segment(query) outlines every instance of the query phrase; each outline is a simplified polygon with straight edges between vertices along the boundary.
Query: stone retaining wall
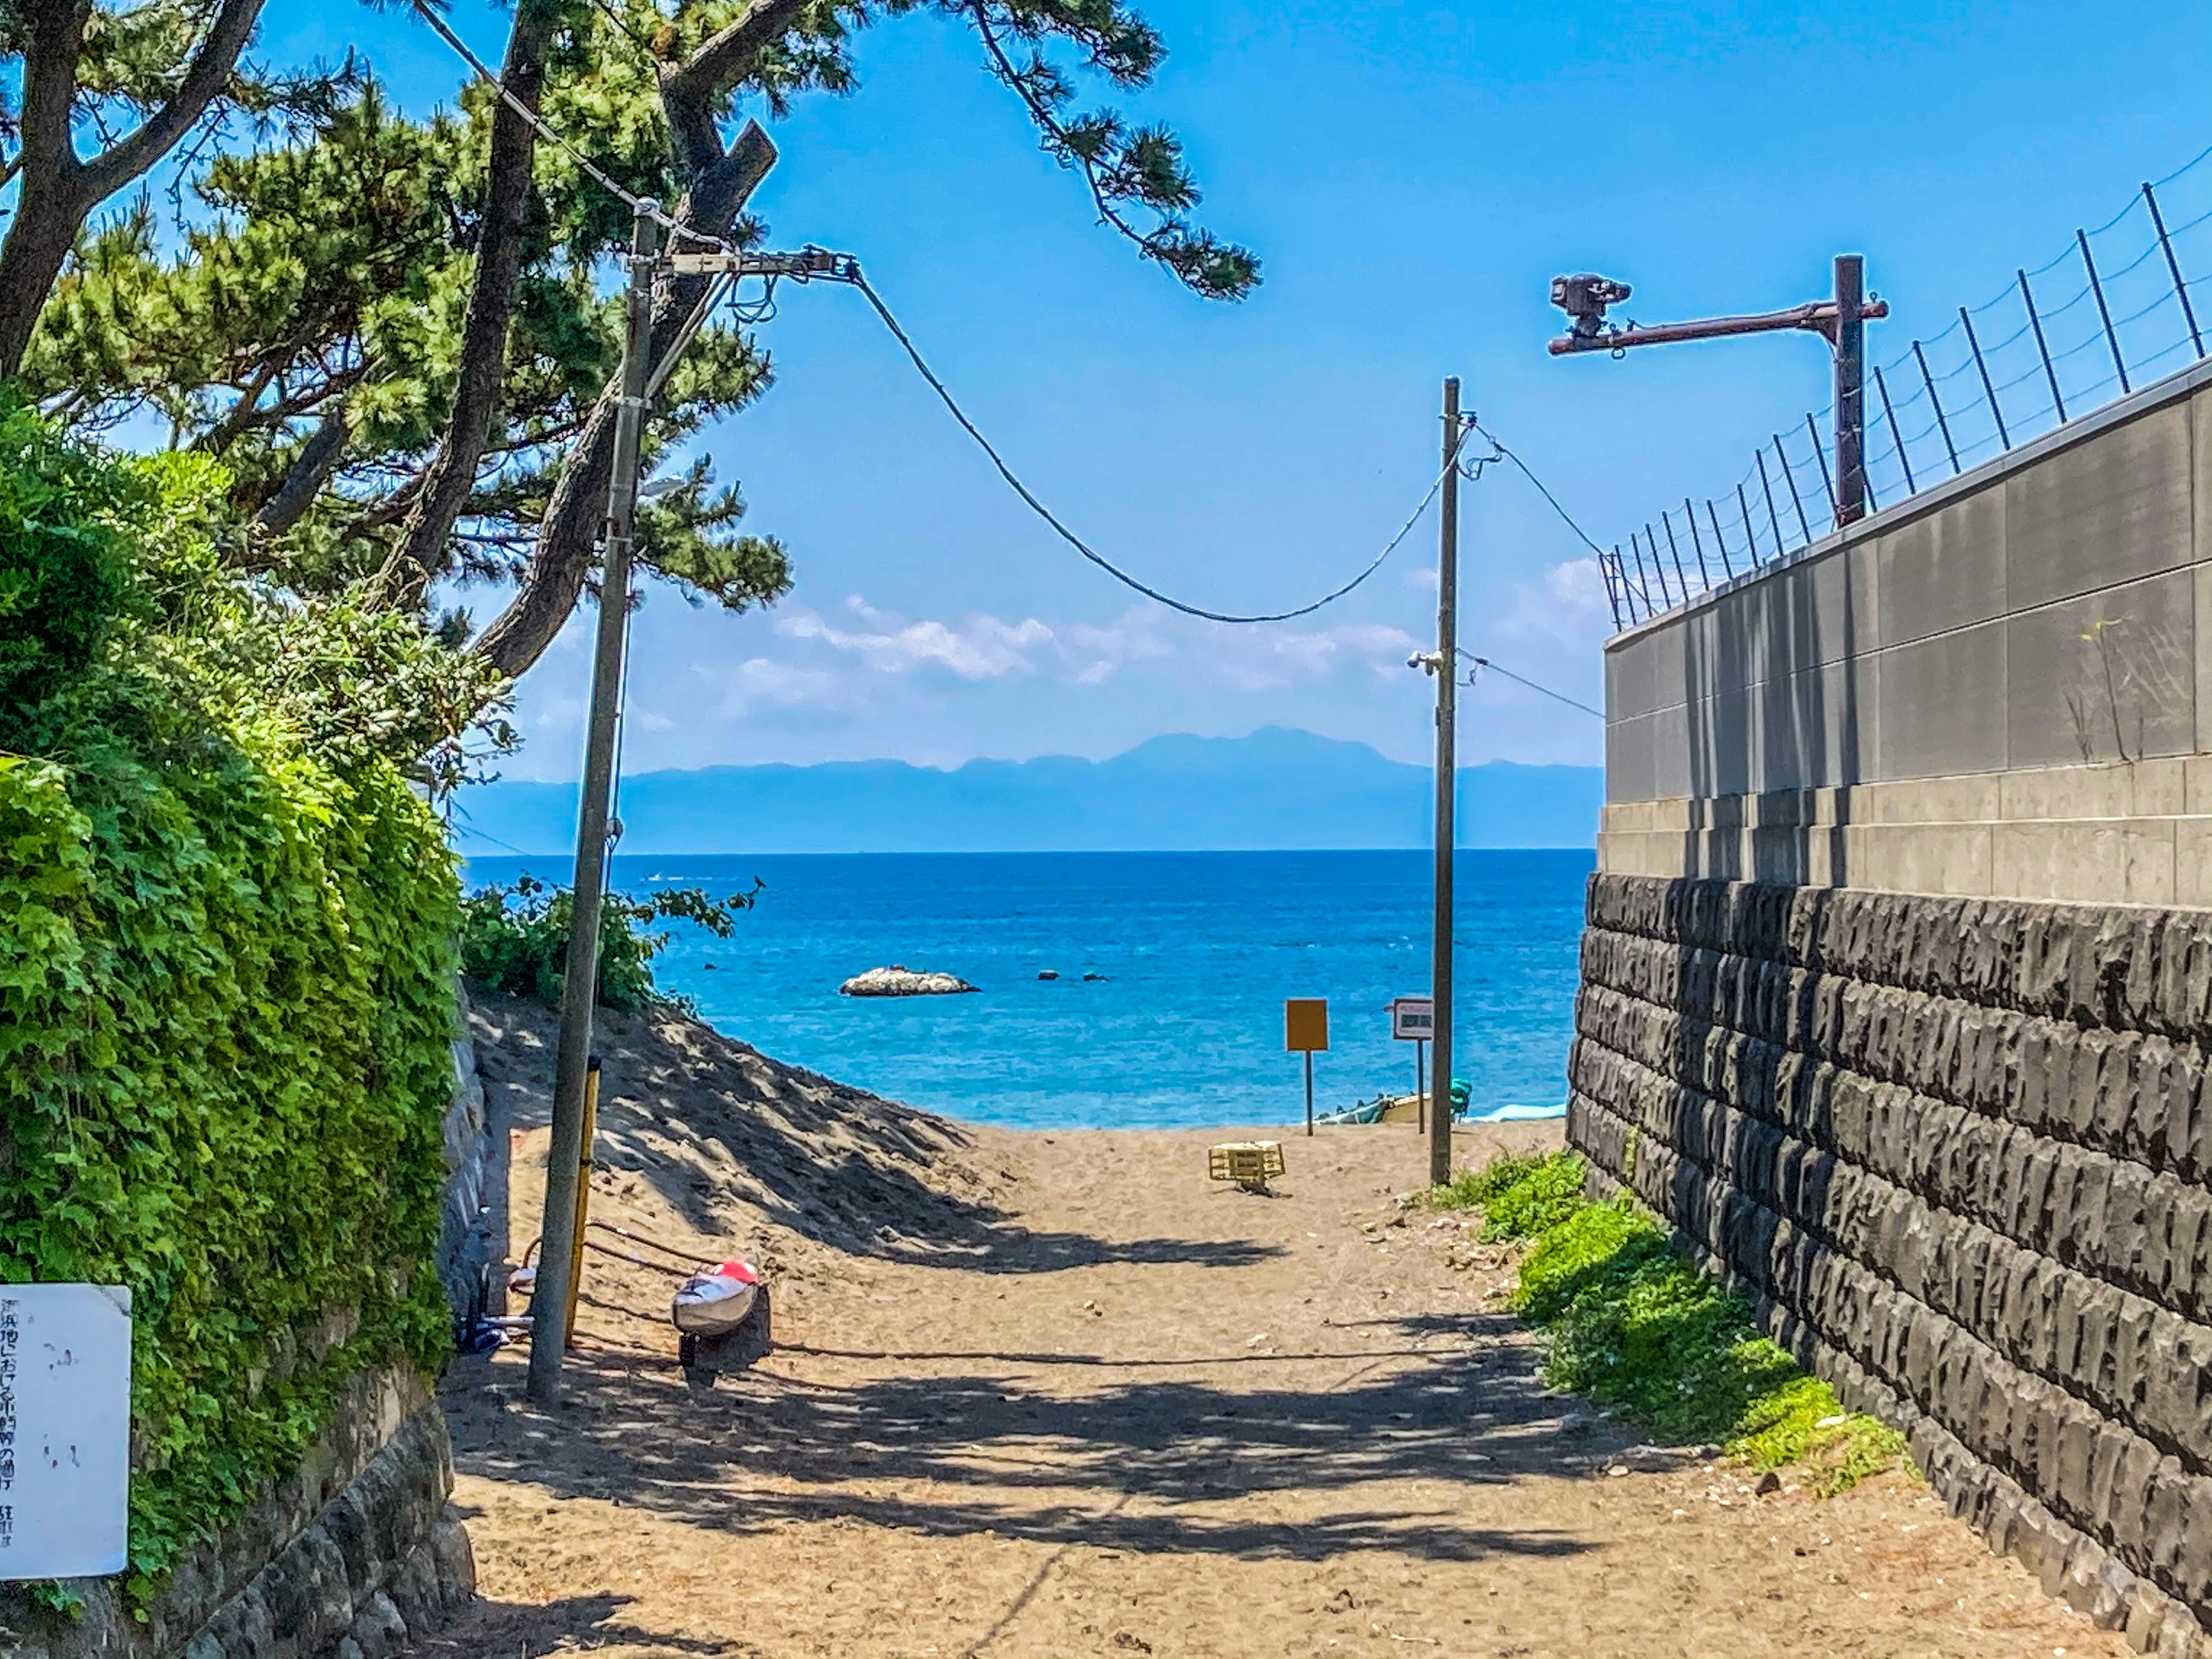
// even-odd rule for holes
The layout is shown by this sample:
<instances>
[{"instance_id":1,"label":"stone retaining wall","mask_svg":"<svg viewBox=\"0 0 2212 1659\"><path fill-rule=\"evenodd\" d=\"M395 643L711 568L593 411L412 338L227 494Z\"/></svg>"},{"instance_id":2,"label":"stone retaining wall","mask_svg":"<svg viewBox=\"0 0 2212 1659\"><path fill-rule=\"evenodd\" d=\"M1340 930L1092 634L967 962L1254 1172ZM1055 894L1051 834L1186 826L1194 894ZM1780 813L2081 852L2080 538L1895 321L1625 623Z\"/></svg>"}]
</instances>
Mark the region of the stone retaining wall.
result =
<instances>
[{"instance_id":1,"label":"stone retaining wall","mask_svg":"<svg viewBox=\"0 0 2212 1659\"><path fill-rule=\"evenodd\" d=\"M1625 1183L1674 1224L1702 1261L1751 1296L1763 1326L1845 1397L1908 1430L1916 1460L1952 1507L2084 1612L2160 1655L2212 1655L2212 1101L2203 1039L2212 1030L2212 912L2060 904L1598 873L1590 880L1568 1127L1601 1191Z\"/></svg>"},{"instance_id":2,"label":"stone retaining wall","mask_svg":"<svg viewBox=\"0 0 2212 1659\"><path fill-rule=\"evenodd\" d=\"M483 1268L495 1256L488 1216L488 1158L492 1152L487 1131L486 1097L468 1024L468 1003L465 989L457 985L455 1033L452 1044L455 1084L452 1101L442 1121L442 1135L447 1177L435 1265L458 1321L464 1321L483 1297Z\"/></svg>"},{"instance_id":3,"label":"stone retaining wall","mask_svg":"<svg viewBox=\"0 0 2212 1659\"><path fill-rule=\"evenodd\" d=\"M452 1481L449 1445L441 1409L410 1367L359 1376L293 1477L277 1485L180 1563L140 1622L122 1607L112 1580L76 1581L86 1610L74 1622L41 1617L37 1629L0 1632L0 1646L15 1659L382 1659L437 1630L474 1595L473 1559L460 1520L447 1504Z\"/></svg>"},{"instance_id":4,"label":"stone retaining wall","mask_svg":"<svg viewBox=\"0 0 2212 1659\"><path fill-rule=\"evenodd\" d=\"M447 1502L452 1486L450 1449L442 1414L423 1379L404 1365L356 1376L297 1470L185 1557L140 1621L126 1613L112 1580L73 1581L85 1613L75 1621L0 1608L30 1628L0 1627L0 1654L20 1659L384 1659L429 1636L474 1595L474 1565L465 1530ZM435 1267L459 1322L481 1300L483 1265L499 1254L491 1207L501 1172L467 1020L466 997L457 989L453 1094L441 1121L447 1177Z\"/></svg>"}]
</instances>

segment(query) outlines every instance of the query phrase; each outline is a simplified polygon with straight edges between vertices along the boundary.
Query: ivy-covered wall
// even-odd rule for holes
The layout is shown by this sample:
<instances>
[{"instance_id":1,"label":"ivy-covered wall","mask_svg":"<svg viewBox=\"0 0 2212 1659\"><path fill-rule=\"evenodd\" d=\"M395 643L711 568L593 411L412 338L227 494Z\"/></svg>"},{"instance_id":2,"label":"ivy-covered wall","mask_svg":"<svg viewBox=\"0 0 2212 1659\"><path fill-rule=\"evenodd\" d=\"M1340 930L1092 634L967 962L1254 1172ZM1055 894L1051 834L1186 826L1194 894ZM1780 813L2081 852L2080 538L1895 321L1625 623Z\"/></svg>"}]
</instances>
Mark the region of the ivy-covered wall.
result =
<instances>
[{"instance_id":1,"label":"ivy-covered wall","mask_svg":"<svg viewBox=\"0 0 2212 1659\"><path fill-rule=\"evenodd\" d=\"M391 762L368 748L318 738L298 710L235 690L286 670L253 659L256 644L252 595L207 579L187 532L194 479L60 447L19 414L0 411L0 630L61 643L0 673L0 1281L90 1280L129 1285L135 1310L131 1565L141 1598L185 1547L290 1469L356 1372L403 1358L434 1369L449 1337L442 1288L431 1268L445 1172L439 1125L450 1099L457 878L437 821ZM82 605L88 592L115 613L78 639L40 628L41 605Z\"/></svg>"}]
</instances>

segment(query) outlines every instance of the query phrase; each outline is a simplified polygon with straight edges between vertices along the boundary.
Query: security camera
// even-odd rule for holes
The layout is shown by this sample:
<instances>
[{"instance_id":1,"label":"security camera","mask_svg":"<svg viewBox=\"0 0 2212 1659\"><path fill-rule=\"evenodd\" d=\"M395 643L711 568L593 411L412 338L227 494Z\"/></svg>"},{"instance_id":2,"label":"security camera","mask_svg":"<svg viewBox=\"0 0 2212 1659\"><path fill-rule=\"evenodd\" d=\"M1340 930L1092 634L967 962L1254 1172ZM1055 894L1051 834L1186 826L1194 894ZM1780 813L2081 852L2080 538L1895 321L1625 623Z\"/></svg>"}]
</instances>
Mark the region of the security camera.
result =
<instances>
[{"instance_id":1,"label":"security camera","mask_svg":"<svg viewBox=\"0 0 2212 1659\"><path fill-rule=\"evenodd\" d=\"M1555 276L1551 283L1550 302L1565 311L1571 319L1570 332L1577 339L1590 339L1599 337L1608 306L1626 301L1632 292L1629 285L1594 273Z\"/></svg>"}]
</instances>

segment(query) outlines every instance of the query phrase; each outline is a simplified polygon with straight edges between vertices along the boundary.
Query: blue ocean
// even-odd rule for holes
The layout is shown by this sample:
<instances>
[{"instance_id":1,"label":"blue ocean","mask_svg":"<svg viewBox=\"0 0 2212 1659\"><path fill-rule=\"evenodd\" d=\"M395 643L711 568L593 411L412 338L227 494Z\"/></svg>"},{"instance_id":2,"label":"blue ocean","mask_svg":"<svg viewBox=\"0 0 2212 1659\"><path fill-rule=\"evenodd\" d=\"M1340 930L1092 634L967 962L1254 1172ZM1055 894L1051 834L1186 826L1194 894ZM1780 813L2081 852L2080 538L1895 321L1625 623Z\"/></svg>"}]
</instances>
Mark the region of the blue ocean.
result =
<instances>
[{"instance_id":1,"label":"blue ocean","mask_svg":"<svg viewBox=\"0 0 2212 1659\"><path fill-rule=\"evenodd\" d=\"M718 896L766 885L729 940L684 925L654 967L661 988L689 997L712 1024L775 1057L949 1116L1018 1127L1149 1127L1287 1124L1304 1115L1303 1060L1283 1049L1285 998L1327 998L1332 1047L1316 1059L1316 1106L1325 1111L1413 1086L1413 1044L1392 1040L1387 1006L1395 995L1425 994L1429 963L1430 854L1418 851L639 856L616 859L614 884L640 895L659 884L696 885ZM1457 855L1455 1074L1469 1081L1473 1116L1546 1115L1562 1112L1585 882L1595 861L1588 851L1468 851ZM980 994L914 999L847 999L836 988L854 973L890 963L952 973L981 987ZM520 872L565 881L568 860L489 856L468 861L471 884L507 883Z\"/></svg>"}]
</instances>

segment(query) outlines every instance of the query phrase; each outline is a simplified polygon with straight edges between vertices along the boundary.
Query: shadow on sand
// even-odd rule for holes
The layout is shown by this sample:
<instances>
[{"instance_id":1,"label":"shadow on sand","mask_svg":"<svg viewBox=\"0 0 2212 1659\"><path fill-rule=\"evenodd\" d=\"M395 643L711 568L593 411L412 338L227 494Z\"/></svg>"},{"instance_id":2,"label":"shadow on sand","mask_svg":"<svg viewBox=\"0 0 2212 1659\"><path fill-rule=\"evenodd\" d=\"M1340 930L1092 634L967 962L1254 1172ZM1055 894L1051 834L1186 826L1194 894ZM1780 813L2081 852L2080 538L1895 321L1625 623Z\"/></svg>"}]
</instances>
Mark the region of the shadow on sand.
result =
<instances>
[{"instance_id":1,"label":"shadow on sand","mask_svg":"<svg viewBox=\"0 0 2212 1659\"><path fill-rule=\"evenodd\" d=\"M1024 1382L1016 1373L1078 1366L1087 1373L1153 1368L1081 1355L897 1353L881 1357L918 1364L981 1362L961 1374L872 1379L847 1386L754 1372L705 1396L686 1392L672 1373L651 1364L578 1366L573 1401L552 1416L472 1389L455 1425L458 1459L475 1474L538 1483L560 1496L613 1498L694 1525L741 1534L790 1522L841 1520L939 1536L975 1534L1130 1550L1322 1560L1351 1550L1386 1548L1439 1560L1571 1553L1587 1547L1559 1536L1464 1525L1449 1488L1496 1484L1532 1473L1574 1474L1618 1441L1595 1424L1561 1425L1568 1404L1542 1388L1531 1348L1510 1342L1438 1355L1368 1342L1324 1353L1239 1357L1240 1364L1328 1367L1337 1380L1229 1389L1187 1381L1133 1376L1073 1396ZM1346 1508L1293 1523L1214 1504L1279 1490L1344 1493ZM1436 1486L1433 1504L1385 1510L1359 1506L1356 1492L1370 1482L1411 1480ZM1397 1334L1498 1337L1513 1328L1501 1317L1398 1322ZM1114 1498L1146 1500L1124 1513Z\"/></svg>"}]
</instances>

